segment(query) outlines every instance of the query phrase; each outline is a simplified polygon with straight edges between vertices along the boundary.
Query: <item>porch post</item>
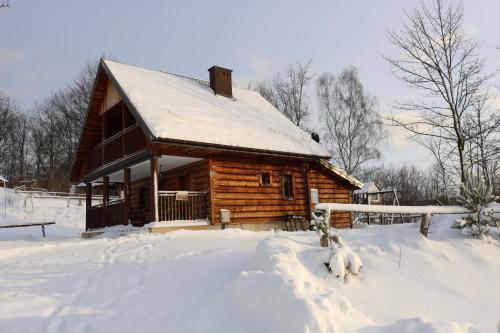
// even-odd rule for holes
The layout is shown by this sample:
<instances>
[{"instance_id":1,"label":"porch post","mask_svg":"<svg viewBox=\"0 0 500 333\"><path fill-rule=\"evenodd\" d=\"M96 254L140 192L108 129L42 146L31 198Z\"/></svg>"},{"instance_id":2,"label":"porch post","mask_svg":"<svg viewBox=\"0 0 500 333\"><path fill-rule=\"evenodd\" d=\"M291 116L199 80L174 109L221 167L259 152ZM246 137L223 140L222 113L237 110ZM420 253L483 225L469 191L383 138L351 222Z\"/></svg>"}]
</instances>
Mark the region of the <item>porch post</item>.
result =
<instances>
[{"instance_id":1,"label":"porch post","mask_svg":"<svg viewBox=\"0 0 500 333\"><path fill-rule=\"evenodd\" d=\"M86 183L86 230L88 230L89 220L89 209L92 205L92 184L90 183Z\"/></svg>"},{"instance_id":2,"label":"porch post","mask_svg":"<svg viewBox=\"0 0 500 333\"><path fill-rule=\"evenodd\" d=\"M86 205L87 209L92 206L92 184L90 183L86 183Z\"/></svg>"},{"instance_id":3,"label":"porch post","mask_svg":"<svg viewBox=\"0 0 500 333\"><path fill-rule=\"evenodd\" d=\"M150 181L150 187L152 192L151 197L150 209L151 217L154 221L159 221L158 198L158 184L159 162L158 157L152 157L150 161L151 170Z\"/></svg>"},{"instance_id":4,"label":"porch post","mask_svg":"<svg viewBox=\"0 0 500 333\"><path fill-rule=\"evenodd\" d=\"M130 168L125 168L124 171L124 206L123 219L124 219L123 223L124 225L128 225L130 221L130 217L131 197L131 172Z\"/></svg>"},{"instance_id":5,"label":"porch post","mask_svg":"<svg viewBox=\"0 0 500 333\"><path fill-rule=\"evenodd\" d=\"M103 227L107 226L106 225L107 207L109 199L109 176L104 176L103 179L103 201L102 208L103 215L102 219L103 223Z\"/></svg>"}]
</instances>

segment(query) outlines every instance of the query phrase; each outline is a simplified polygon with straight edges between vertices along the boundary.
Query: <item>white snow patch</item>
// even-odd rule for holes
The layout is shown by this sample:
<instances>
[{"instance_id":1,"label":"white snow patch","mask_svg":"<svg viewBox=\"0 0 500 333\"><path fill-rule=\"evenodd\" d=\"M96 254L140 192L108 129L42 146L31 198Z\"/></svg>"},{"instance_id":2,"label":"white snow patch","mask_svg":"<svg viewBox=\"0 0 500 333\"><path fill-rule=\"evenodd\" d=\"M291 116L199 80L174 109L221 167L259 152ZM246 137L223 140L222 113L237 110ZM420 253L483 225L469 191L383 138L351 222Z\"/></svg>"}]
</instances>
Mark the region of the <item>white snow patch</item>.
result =
<instances>
[{"instance_id":1,"label":"white snow patch","mask_svg":"<svg viewBox=\"0 0 500 333\"><path fill-rule=\"evenodd\" d=\"M70 200L69 208L67 198L58 197L50 198L30 198L18 193L11 189L6 189L0 188L0 224L20 224L32 222L56 222L56 224L46 226L46 233L48 238L77 237L85 230L85 200ZM37 226L29 227L6 229L0 229L0 240L14 239L23 239L25 240L42 238L41 227Z\"/></svg>"},{"instance_id":2,"label":"white snow patch","mask_svg":"<svg viewBox=\"0 0 500 333\"><path fill-rule=\"evenodd\" d=\"M442 214L426 239L419 234L418 225L371 226L339 232L349 253L359 255L364 265L356 276L347 275L344 282L328 272L324 263L329 260L330 250L320 247L318 236L315 232L252 232L234 229L206 231L180 231L163 234L150 234L143 231L122 233L121 237L105 236L88 240L56 236L45 239L20 238L9 230L0 230L0 332L52 331L59 332L335 332L381 333L385 332L442 333L457 333L496 332L500 324L500 291L498 281L500 274L500 247L497 241L490 243L471 238L449 227L456 217ZM61 226L74 226L69 220ZM357 261L347 258L355 267Z\"/></svg>"}]
</instances>

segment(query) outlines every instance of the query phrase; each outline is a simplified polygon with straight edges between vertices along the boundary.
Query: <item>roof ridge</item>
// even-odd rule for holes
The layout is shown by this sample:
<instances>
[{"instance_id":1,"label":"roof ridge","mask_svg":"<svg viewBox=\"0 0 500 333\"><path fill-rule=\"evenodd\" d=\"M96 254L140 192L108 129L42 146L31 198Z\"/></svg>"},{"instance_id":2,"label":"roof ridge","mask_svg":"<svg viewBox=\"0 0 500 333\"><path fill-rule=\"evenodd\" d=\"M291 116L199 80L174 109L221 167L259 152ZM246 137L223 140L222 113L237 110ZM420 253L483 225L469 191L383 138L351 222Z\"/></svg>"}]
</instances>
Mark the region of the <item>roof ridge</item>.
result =
<instances>
[{"instance_id":1,"label":"roof ridge","mask_svg":"<svg viewBox=\"0 0 500 333\"><path fill-rule=\"evenodd\" d=\"M109 59L102 57L101 59L105 61L109 61L129 66L147 70L152 71L158 72L175 76L195 81L203 85L210 87L210 82L207 80L200 79L191 77L184 75L174 73L162 70L150 68L129 63L121 61Z\"/></svg>"}]
</instances>

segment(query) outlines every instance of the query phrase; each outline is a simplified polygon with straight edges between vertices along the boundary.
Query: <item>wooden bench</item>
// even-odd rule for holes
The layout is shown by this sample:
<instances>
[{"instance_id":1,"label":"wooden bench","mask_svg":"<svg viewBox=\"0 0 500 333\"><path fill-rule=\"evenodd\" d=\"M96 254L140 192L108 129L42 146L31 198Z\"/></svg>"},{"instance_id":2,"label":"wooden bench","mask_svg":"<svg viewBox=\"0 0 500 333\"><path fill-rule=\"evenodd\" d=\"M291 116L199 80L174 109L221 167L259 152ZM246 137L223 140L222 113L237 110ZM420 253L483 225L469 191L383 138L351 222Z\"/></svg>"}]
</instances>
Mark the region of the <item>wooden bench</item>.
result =
<instances>
[{"instance_id":1,"label":"wooden bench","mask_svg":"<svg viewBox=\"0 0 500 333\"><path fill-rule=\"evenodd\" d=\"M285 222L285 226L287 231L295 231L304 230L304 225L303 227L304 222L304 218L300 215L292 214L288 214L284 216Z\"/></svg>"},{"instance_id":2,"label":"wooden bench","mask_svg":"<svg viewBox=\"0 0 500 333\"><path fill-rule=\"evenodd\" d=\"M7 228L27 227L34 226L41 226L42 232L43 237L45 238L45 226L48 225L52 225L56 223L54 222L37 222L39 223L35 223L17 224L11 224L1 225L0 223L0 229Z\"/></svg>"}]
</instances>

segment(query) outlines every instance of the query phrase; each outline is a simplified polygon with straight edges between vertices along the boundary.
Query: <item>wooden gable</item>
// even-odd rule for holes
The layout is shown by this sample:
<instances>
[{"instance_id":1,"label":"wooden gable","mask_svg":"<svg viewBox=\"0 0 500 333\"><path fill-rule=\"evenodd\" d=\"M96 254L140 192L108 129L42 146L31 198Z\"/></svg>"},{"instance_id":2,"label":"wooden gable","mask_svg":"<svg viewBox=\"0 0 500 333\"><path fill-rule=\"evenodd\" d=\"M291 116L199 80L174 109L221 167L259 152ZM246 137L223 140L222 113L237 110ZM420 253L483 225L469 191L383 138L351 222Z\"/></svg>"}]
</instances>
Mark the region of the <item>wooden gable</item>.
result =
<instances>
[{"instance_id":1,"label":"wooden gable","mask_svg":"<svg viewBox=\"0 0 500 333\"><path fill-rule=\"evenodd\" d=\"M117 84L106 69L104 63L101 61L95 81L93 93L90 101L84 126L81 134L78 148L71 171L70 182L80 182L85 175L85 171L91 166L95 165L96 161L88 156L89 152L105 140L112 136L116 130L112 127L118 127L120 131L125 126L130 123L130 118L142 128L142 137L146 137L144 132L142 119L126 105L127 101ZM126 109L126 116L120 116L118 122L113 115L121 108ZM109 118L108 126L103 126L103 118Z\"/></svg>"}]
</instances>

